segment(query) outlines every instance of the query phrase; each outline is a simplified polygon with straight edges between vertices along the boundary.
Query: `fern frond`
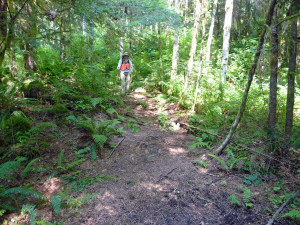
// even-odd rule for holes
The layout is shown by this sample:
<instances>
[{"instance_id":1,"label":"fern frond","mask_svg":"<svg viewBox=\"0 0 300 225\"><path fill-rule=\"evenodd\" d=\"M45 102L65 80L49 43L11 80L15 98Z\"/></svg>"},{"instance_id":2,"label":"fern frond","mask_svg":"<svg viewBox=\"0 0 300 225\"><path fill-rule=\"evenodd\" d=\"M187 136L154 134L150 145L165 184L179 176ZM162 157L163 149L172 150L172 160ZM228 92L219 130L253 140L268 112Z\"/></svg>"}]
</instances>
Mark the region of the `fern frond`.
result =
<instances>
[{"instance_id":1,"label":"fern frond","mask_svg":"<svg viewBox=\"0 0 300 225\"><path fill-rule=\"evenodd\" d=\"M58 156L58 167L62 167L62 163L64 152L66 150L62 149L64 150L61 150Z\"/></svg>"},{"instance_id":2,"label":"fern frond","mask_svg":"<svg viewBox=\"0 0 300 225\"><path fill-rule=\"evenodd\" d=\"M107 139L107 137L103 135L92 135L93 138L96 144L103 148L105 143L106 143Z\"/></svg>"},{"instance_id":3,"label":"fern frond","mask_svg":"<svg viewBox=\"0 0 300 225\"><path fill-rule=\"evenodd\" d=\"M50 197L50 200L53 208L56 214L59 214L60 209L61 205L61 196L59 195L54 195Z\"/></svg>"},{"instance_id":4,"label":"fern frond","mask_svg":"<svg viewBox=\"0 0 300 225\"><path fill-rule=\"evenodd\" d=\"M242 204L238 201L238 200L236 195L234 194L230 195L228 198L228 200L231 200L231 204L235 205L239 205L238 206Z\"/></svg>"},{"instance_id":5,"label":"fern frond","mask_svg":"<svg viewBox=\"0 0 300 225\"><path fill-rule=\"evenodd\" d=\"M9 161L4 163L0 165L0 178L4 178L5 179L10 178L9 175L11 175L13 173L20 167L21 163L22 162L26 160L26 158L22 157L18 158L17 157L15 161Z\"/></svg>"},{"instance_id":6,"label":"fern frond","mask_svg":"<svg viewBox=\"0 0 300 225\"><path fill-rule=\"evenodd\" d=\"M96 144L93 144L91 151L91 159L93 160L97 159L98 155L97 154L97 148Z\"/></svg>"},{"instance_id":7,"label":"fern frond","mask_svg":"<svg viewBox=\"0 0 300 225\"><path fill-rule=\"evenodd\" d=\"M64 169L69 170L70 169L81 162L85 161L85 159L82 159L75 161L67 165L68 166Z\"/></svg>"},{"instance_id":8,"label":"fern frond","mask_svg":"<svg viewBox=\"0 0 300 225\"><path fill-rule=\"evenodd\" d=\"M300 218L300 210L294 209L292 209L292 210L282 216L283 217L298 218Z\"/></svg>"},{"instance_id":9,"label":"fern frond","mask_svg":"<svg viewBox=\"0 0 300 225\"><path fill-rule=\"evenodd\" d=\"M243 200L245 204L250 203L251 195L251 190L249 188L245 187L244 190L243 196Z\"/></svg>"},{"instance_id":10,"label":"fern frond","mask_svg":"<svg viewBox=\"0 0 300 225\"><path fill-rule=\"evenodd\" d=\"M22 210L23 213L28 213L29 215L30 225L35 225L36 223L37 212L34 205L26 204L27 205L23 205Z\"/></svg>"},{"instance_id":11,"label":"fern frond","mask_svg":"<svg viewBox=\"0 0 300 225\"><path fill-rule=\"evenodd\" d=\"M22 187L17 187L13 188L10 188L1 193L0 192L0 196L4 197L8 197L12 195L13 194L27 195L42 199L46 199L44 198L46 197L38 192L34 191L34 190Z\"/></svg>"},{"instance_id":12,"label":"fern frond","mask_svg":"<svg viewBox=\"0 0 300 225\"><path fill-rule=\"evenodd\" d=\"M35 162L40 158L35 158L37 159L34 159L30 162L28 164L23 171L21 175L22 178L24 179L27 175L30 170L30 168L34 162Z\"/></svg>"},{"instance_id":13,"label":"fern frond","mask_svg":"<svg viewBox=\"0 0 300 225\"><path fill-rule=\"evenodd\" d=\"M227 170L229 169L225 162L217 156L212 154L207 154L210 156L218 160L223 167Z\"/></svg>"}]
</instances>

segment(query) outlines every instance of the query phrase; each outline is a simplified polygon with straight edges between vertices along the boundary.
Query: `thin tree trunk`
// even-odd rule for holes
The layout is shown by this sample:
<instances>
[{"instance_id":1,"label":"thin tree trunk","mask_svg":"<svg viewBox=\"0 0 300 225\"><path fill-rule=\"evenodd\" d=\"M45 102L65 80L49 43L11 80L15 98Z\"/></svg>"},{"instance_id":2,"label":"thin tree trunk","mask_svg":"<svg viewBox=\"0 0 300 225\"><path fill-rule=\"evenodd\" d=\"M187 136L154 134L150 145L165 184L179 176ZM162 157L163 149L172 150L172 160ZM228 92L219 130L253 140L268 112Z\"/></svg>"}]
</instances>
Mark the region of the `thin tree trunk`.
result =
<instances>
[{"instance_id":1,"label":"thin tree trunk","mask_svg":"<svg viewBox=\"0 0 300 225\"><path fill-rule=\"evenodd\" d=\"M273 151L275 148L275 144L276 140L275 135L276 115L277 97L277 88L278 66L278 29L277 24L278 22L276 12L275 12L273 24L271 30L271 40L270 71L270 84L269 101L268 122L268 134L270 141L270 151Z\"/></svg>"},{"instance_id":2,"label":"thin tree trunk","mask_svg":"<svg viewBox=\"0 0 300 225\"><path fill-rule=\"evenodd\" d=\"M120 56L121 58L124 52L124 39L122 36L120 39Z\"/></svg>"},{"instance_id":3,"label":"thin tree trunk","mask_svg":"<svg viewBox=\"0 0 300 225\"><path fill-rule=\"evenodd\" d=\"M184 36L186 37L187 32L186 23L187 25L188 13L188 8L189 0L185 0L184 16Z\"/></svg>"},{"instance_id":4,"label":"thin tree trunk","mask_svg":"<svg viewBox=\"0 0 300 225\"><path fill-rule=\"evenodd\" d=\"M161 33L161 27L159 23L157 26L158 38L158 42L159 58L160 65L159 72L159 77L163 82L163 70L162 55L162 48ZM163 83L162 81L161 90L163 93L164 89Z\"/></svg>"},{"instance_id":5,"label":"thin tree trunk","mask_svg":"<svg viewBox=\"0 0 300 225\"><path fill-rule=\"evenodd\" d=\"M223 53L221 67L221 82L224 84L226 81L227 66L228 64L229 50L230 32L232 24L232 20L233 4L233 0L226 0L225 9L225 18L224 22L223 39Z\"/></svg>"},{"instance_id":6,"label":"thin tree trunk","mask_svg":"<svg viewBox=\"0 0 300 225\"><path fill-rule=\"evenodd\" d=\"M172 68L170 78L170 88L169 90L170 94L172 93L173 89L173 84L175 79L177 75L178 60L179 56L179 30L175 30L174 38L173 49L172 64ZM178 0L176 0L175 5L175 10L178 14L179 12L179 4Z\"/></svg>"},{"instance_id":7,"label":"thin tree trunk","mask_svg":"<svg viewBox=\"0 0 300 225\"><path fill-rule=\"evenodd\" d=\"M286 115L285 134L286 140L289 140L291 136L292 132L293 124L293 110L294 106L295 90L295 79L297 60L296 62L297 54L297 21L295 20L291 20L290 24L291 30L290 49L289 63L288 78L288 88L287 92L286 111ZM296 8L297 4L297 0L294 0L292 4L291 9L294 7ZM290 15L296 14L295 13L295 12L291 11Z\"/></svg>"},{"instance_id":8,"label":"thin tree trunk","mask_svg":"<svg viewBox=\"0 0 300 225\"><path fill-rule=\"evenodd\" d=\"M263 47L265 32L266 34L267 27L265 26L260 36L260 37L257 48L256 54L255 54L253 63L250 70L248 74L248 80L240 108L235 120L232 125L230 130L226 138L223 142L217 149L215 153L217 154L221 154L222 152L226 147L231 139L233 134L239 123L242 117L245 110L248 95L255 72L259 58L260 55ZM277 3L277 0L272 0L268 13L266 20L266 26L270 26L272 20L273 12L274 14L274 9Z\"/></svg>"},{"instance_id":9,"label":"thin tree trunk","mask_svg":"<svg viewBox=\"0 0 300 225\"><path fill-rule=\"evenodd\" d=\"M0 35L0 67L2 63L3 62L6 48L6 39L7 35L8 27L7 15L8 5L6 0L0 0Z\"/></svg>"},{"instance_id":10,"label":"thin tree trunk","mask_svg":"<svg viewBox=\"0 0 300 225\"><path fill-rule=\"evenodd\" d=\"M187 72L184 83L183 96L185 96L187 89L190 75L191 75L193 67L194 59L196 51L198 34L199 30L200 18L201 4L201 0L197 0L196 5L195 13L195 17L194 24L192 41L190 53L190 57L189 59Z\"/></svg>"},{"instance_id":11,"label":"thin tree trunk","mask_svg":"<svg viewBox=\"0 0 300 225\"><path fill-rule=\"evenodd\" d=\"M210 27L209 34L207 42L206 57L206 61L210 61L210 50L213 37L214 26L215 22L216 9L217 9L218 0L214 0L213 7L211 22Z\"/></svg>"},{"instance_id":12,"label":"thin tree trunk","mask_svg":"<svg viewBox=\"0 0 300 225\"><path fill-rule=\"evenodd\" d=\"M194 97L194 101L192 107L192 111L194 111L197 100L197 98L199 90L200 83L202 70L203 60L203 54L204 40L205 36L206 20L206 13L205 11L202 27L202 35L200 51L200 62L198 74L197 79L196 87Z\"/></svg>"}]
</instances>

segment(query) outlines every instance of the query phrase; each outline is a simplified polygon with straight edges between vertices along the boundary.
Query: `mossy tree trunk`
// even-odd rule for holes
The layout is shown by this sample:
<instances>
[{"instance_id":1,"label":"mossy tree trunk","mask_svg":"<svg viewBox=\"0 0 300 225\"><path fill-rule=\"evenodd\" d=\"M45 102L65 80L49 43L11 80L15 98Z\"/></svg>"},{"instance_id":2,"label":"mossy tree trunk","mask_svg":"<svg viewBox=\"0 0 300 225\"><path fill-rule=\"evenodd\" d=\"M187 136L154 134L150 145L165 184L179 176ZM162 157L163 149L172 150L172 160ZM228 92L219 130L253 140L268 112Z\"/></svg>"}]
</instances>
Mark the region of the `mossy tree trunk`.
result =
<instances>
[{"instance_id":1,"label":"mossy tree trunk","mask_svg":"<svg viewBox=\"0 0 300 225\"><path fill-rule=\"evenodd\" d=\"M278 24L277 16L277 12L275 12L273 23L271 29L271 34L270 41L271 46L270 65L270 81L269 85L270 89L269 94L269 98L268 119L268 134L270 143L269 148L270 151L274 151L275 147L276 139L275 129L277 118L276 119L277 94L277 90L278 68L278 29L277 22Z\"/></svg>"},{"instance_id":2,"label":"mossy tree trunk","mask_svg":"<svg viewBox=\"0 0 300 225\"><path fill-rule=\"evenodd\" d=\"M294 107L295 91L295 78L297 62L296 60L297 58L297 21L295 20L291 20L290 22L290 26L291 36L289 44L290 46L289 64L288 77L288 88L287 92L286 111L286 118L285 131L285 135L287 142L290 138L292 133L293 123L293 111ZM296 13L294 9L297 9L297 0L293 0L291 7L291 10L290 15L292 15L296 14Z\"/></svg>"}]
</instances>

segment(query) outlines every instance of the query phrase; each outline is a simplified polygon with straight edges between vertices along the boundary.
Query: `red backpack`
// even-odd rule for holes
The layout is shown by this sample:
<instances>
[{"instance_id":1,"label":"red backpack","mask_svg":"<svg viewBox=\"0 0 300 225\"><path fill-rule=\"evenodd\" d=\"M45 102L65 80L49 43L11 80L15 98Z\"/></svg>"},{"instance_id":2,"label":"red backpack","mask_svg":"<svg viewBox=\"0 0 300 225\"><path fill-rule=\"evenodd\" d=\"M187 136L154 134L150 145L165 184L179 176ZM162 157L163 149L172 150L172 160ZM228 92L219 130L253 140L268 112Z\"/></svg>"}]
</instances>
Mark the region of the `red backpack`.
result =
<instances>
[{"instance_id":1,"label":"red backpack","mask_svg":"<svg viewBox=\"0 0 300 225\"><path fill-rule=\"evenodd\" d=\"M123 61L121 66L120 69L120 70L124 70L128 69L129 71L130 67L130 64L128 59L127 63L124 61Z\"/></svg>"}]
</instances>

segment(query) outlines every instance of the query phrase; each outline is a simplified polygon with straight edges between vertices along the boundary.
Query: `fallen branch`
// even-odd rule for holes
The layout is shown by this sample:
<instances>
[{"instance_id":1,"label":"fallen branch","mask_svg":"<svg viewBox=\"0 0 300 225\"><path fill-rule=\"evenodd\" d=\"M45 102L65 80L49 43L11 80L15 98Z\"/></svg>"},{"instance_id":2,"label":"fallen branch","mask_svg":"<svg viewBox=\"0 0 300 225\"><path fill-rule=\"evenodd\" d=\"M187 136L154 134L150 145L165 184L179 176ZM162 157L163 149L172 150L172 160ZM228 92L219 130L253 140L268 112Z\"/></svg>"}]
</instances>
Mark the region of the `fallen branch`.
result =
<instances>
[{"instance_id":1,"label":"fallen branch","mask_svg":"<svg viewBox=\"0 0 300 225\"><path fill-rule=\"evenodd\" d=\"M121 141L115 146L108 158L110 158L118 146L122 143L125 138L124 136Z\"/></svg>"},{"instance_id":2,"label":"fallen branch","mask_svg":"<svg viewBox=\"0 0 300 225\"><path fill-rule=\"evenodd\" d=\"M210 132L197 127L195 127L191 125L184 123L180 123L180 125L182 125L190 127L190 128L198 130L202 132L207 133L214 136L218 138L223 138L221 136Z\"/></svg>"},{"instance_id":3,"label":"fallen branch","mask_svg":"<svg viewBox=\"0 0 300 225\"><path fill-rule=\"evenodd\" d=\"M290 200L294 198L299 194L300 190L299 188L295 193L286 200L276 212L273 216L269 221L267 224L268 225L272 225L275 219L283 209L288 203Z\"/></svg>"},{"instance_id":4,"label":"fallen branch","mask_svg":"<svg viewBox=\"0 0 300 225\"><path fill-rule=\"evenodd\" d=\"M161 174L160 177L158 181L157 182L157 183L161 181L163 178L164 177L166 177L178 168L173 168L172 170L165 175L162 176Z\"/></svg>"}]
</instances>

